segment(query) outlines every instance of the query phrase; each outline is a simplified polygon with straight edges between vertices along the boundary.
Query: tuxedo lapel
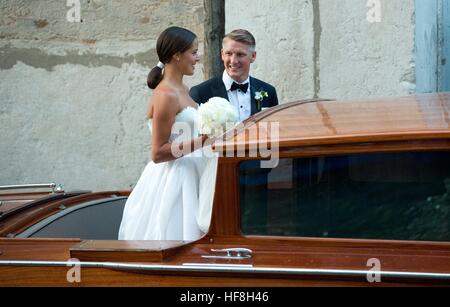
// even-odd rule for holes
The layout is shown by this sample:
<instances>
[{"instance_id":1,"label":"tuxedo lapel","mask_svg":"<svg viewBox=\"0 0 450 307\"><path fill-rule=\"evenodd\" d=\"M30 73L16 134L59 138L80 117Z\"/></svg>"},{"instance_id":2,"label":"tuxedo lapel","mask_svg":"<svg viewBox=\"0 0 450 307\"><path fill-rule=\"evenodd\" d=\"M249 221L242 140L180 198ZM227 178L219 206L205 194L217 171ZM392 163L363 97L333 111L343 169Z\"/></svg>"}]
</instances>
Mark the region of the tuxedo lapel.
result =
<instances>
[{"instance_id":1,"label":"tuxedo lapel","mask_svg":"<svg viewBox=\"0 0 450 307\"><path fill-rule=\"evenodd\" d=\"M214 82L214 86L211 89L213 97L214 96L220 97L225 99L228 100L229 100L227 92L224 84L221 78L216 78L216 82Z\"/></svg>"},{"instance_id":2,"label":"tuxedo lapel","mask_svg":"<svg viewBox=\"0 0 450 307\"><path fill-rule=\"evenodd\" d=\"M257 105L255 99L255 93L257 90L257 86L258 86L257 82L254 78L250 77L250 91L251 109L251 115L253 115L260 111L260 110L257 109Z\"/></svg>"}]
</instances>

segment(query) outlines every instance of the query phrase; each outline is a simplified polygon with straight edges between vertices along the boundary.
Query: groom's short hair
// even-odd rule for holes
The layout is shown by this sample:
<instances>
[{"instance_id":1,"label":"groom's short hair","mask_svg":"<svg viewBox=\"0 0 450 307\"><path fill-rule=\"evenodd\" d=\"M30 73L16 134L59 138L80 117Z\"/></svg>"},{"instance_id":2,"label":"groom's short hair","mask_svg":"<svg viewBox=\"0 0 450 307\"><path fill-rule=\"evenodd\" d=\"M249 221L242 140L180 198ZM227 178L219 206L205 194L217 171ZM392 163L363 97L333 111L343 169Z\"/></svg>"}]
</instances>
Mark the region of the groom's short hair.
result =
<instances>
[{"instance_id":1,"label":"groom's short hair","mask_svg":"<svg viewBox=\"0 0 450 307\"><path fill-rule=\"evenodd\" d=\"M254 37L249 31L242 29L236 29L226 35L225 36L223 40L223 45L229 39L245 44L249 46L250 52L254 52L256 48L256 42Z\"/></svg>"}]
</instances>

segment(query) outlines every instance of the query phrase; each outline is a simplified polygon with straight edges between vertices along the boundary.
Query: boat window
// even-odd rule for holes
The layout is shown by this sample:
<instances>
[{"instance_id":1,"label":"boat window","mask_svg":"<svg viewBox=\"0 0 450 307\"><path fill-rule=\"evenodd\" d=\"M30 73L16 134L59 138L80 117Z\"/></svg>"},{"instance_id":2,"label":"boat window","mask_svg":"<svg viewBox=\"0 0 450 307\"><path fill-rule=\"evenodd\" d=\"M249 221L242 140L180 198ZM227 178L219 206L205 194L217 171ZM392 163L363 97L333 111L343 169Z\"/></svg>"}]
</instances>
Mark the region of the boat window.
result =
<instances>
[{"instance_id":1,"label":"boat window","mask_svg":"<svg viewBox=\"0 0 450 307\"><path fill-rule=\"evenodd\" d=\"M406 240L450 241L450 152L417 152L415 153L383 153L342 156L286 159L281 159L279 165L273 169L262 169L258 161L245 161L240 164L240 192L241 232L246 235L293 236L307 237Z\"/></svg>"},{"instance_id":2,"label":"boat window","mask_svg":"<svg viewBox=\"0 0 450 307\"><path fill-rule=\"evenodd\" d=\"M123 210L127 197L118 197L111 199L111 198L84 203L71 207L65 209L43 220L16 236L20 238L80 238L86 240L117 240Z\"/></svg>"}]
</instances>

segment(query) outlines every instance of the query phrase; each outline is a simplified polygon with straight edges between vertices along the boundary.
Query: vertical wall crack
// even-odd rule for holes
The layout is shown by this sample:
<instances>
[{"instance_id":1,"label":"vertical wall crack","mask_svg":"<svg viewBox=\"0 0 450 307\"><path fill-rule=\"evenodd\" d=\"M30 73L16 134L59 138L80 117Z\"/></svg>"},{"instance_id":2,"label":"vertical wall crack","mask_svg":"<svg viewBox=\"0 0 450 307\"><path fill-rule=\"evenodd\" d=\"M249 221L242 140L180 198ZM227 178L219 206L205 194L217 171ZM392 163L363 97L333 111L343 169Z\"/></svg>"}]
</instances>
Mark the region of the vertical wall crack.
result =
<instances>
[{"instance_id":1,"label":"vertical wall crack","mask_svg":"<svg viewBox=\"0 0 450 307\"><path fill-rule=\"evenodd\" d=\"M312 0L313 12L313 20L314 42L313 58L314 68L314 98L319 98L320 90L320 44L322 31L320 15L320 5L319 0Z\"/></svg>"}]
</instances>

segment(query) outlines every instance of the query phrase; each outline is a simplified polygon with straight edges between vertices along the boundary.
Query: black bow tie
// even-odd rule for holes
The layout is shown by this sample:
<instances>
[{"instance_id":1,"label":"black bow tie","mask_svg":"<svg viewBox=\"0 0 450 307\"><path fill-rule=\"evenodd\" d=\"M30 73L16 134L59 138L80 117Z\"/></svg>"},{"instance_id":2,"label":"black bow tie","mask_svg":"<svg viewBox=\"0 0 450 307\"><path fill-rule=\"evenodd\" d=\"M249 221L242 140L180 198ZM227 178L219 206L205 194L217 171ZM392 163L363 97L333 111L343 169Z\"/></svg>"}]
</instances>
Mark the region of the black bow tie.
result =
<instances>
[{"instance_id":1,"label":"black bow tie","mask_svg":"<svg viewBox=\"0 0 450 307\"><path fill-rule=\"evenodd\" d=\"M234 81L230 89L232 91L234 91L238 89L242 91L244 93L246 93L248 91L249 83L242 84L238 84L235 82Z\"/></svg>"}]
</instances>

